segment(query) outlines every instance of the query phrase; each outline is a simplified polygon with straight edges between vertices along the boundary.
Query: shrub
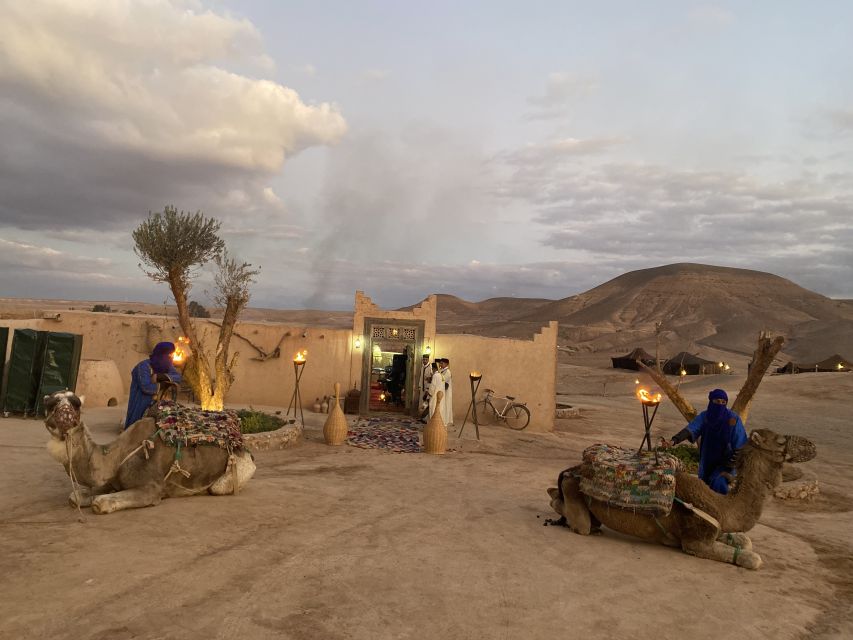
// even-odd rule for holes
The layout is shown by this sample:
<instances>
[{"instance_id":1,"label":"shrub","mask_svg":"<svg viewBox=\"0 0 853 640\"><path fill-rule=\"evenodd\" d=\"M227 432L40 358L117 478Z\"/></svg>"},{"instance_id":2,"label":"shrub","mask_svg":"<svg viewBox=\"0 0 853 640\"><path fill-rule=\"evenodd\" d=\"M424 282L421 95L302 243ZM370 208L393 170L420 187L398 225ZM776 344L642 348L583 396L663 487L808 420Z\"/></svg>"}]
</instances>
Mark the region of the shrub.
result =
<instances>
[{"instance_id":1,"label":"shrub","mask_svg":"<svg viewBox=\"0 0 853 640\"><path fill-rule=\"evenodd\" d=\"M663 450L661 450L679 459L682 463L685 471L689 473L695 473L698 471L699 455L699 450L697 446L686 444L680 444L676 446Z\"/></svg>"},{"instance_id":2,"label":"shrub","mask_svg":"<svg viewBox=\"0 0 853 640\"><path fill-rule=\"evenodd\" d=\"M101 304L97 304L92 307L92 312L104 312L109 313L112 309L108 306L110 305Z\"/></svg>"},{"instance_id":3,"label":"shrub","mask_svg":"<svg viewBox=\"0 0 853 640\"><path fill-rule=\"evenodd\" d=\"M241 431L244 433L257 433L275 430L283 426L286 422L279 417L255 410L251 408L237 411L237 414L241 422Z\"/></svg>"}]
</instances>

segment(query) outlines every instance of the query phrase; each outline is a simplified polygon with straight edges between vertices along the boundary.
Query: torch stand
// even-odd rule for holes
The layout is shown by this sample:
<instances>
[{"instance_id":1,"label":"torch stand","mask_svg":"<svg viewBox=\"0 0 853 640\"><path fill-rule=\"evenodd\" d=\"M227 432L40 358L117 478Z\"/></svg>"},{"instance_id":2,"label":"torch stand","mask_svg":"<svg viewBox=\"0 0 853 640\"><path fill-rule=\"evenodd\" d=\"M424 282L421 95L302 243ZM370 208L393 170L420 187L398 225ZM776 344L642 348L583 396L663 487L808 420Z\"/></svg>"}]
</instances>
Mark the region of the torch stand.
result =
<instances>
[{"instance_id":1,"label":"torch stand","mask_svg":"<svg viewBox=\"0 0 853 640\"><path fill-rule=\"evenodd\" d=\"M654 450L656 462L658 461L658 457L657 450L652 448L651 439L651 426L660 403L650 403L642 402L641 407L642 405L645 432L639 449L638 450L638 456L642 451L644 443L647 445L648 451ZM649 414L649 407L654 405L654 409L651 414Z\"/></svg>"},{"instance_id":2,"label":"torch stand","mask_svg":"<svg viewBox=\"0 0 853 640\"><path fill-rule=\"evenodd\" d=\"M476 404L476 394L482 380L482 376L478 377L469 376L471 387L471 402L466 413L466 415L457 437L460 439L469 415L471 415L475 429L476 437L478 441L480 440L479 427Z\"/></svg>"},{"instance_id":3,"label":"torch stand","mask_svg":"<svg viewBox=\"0 0 853 640\"><path fill-rule=\"evenodd\" d=\"M294 413L293 423L295 422L297 415L297 409L300 417L301 424L304 430L304 417L300 391L299 385L304 369L305 361L299 362L295 361L293 362L295 377L295 386L285 417L288 417L292 406Z\"/></svg>"}]
</instances>

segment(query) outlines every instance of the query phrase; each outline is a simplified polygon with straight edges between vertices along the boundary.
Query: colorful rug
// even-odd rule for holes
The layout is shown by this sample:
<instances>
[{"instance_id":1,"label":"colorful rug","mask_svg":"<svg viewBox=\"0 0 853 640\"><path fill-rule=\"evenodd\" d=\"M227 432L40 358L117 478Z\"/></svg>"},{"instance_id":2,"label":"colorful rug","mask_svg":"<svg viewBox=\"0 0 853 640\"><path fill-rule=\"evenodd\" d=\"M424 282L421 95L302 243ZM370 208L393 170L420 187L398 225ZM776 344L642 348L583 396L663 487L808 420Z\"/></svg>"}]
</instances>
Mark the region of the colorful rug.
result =
<instances>
[{"instance_id":1,"label":"colorful rug","mask_svg":"<svg viewBox=\"0 0 853 640\"><path fill-rule=\"evenodd\" d=\"M156 422L161 439L168 445L180 448L189 446L208 445L215 445L231 451L237 451L243 449L243 437L240 427L240 420L235 411L209 411L183 406L171 401L163 400L156 406Z\"/></svg>"},{"instance_id":2,"label":"colorful rug","mask_svg":"<svg viewBox=\"0 0 853 640\"><path fill-rule=\"evenodd\" d=\"M375 449L382 449L400 453L419 453L421 449L419 438L418 420L404 416L379 416L377 417L360 417L347 433L347 444L358 448Z\"/></svg>"},{"instance_id":3,"label":"colorful rug","mask_svg":"<svg viewBox=\"0 0 853 640\"><path fill-rule=\"evenodd\" d=\"M586 495L616 507L657 515L665 515L670 512L675 494L675 472L682 467L675 457L665 454L659 454L657 461L654 452L632 450L601 444L584 449L583 462L580 469L580 489Z\"/></svg>"}]
</instances>

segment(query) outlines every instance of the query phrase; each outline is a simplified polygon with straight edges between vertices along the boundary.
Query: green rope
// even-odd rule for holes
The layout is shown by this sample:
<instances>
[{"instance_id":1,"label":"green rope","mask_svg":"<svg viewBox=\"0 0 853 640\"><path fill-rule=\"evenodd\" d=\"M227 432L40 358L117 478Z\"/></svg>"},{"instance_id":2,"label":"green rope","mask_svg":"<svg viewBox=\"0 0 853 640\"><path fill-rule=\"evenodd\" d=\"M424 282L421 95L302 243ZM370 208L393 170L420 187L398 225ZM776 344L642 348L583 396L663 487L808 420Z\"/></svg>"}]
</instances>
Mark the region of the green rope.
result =
<instances>
[{"instance_id":1,"label":"green rope","mask_svg":"<svg viewBox=\"0 0 853 640\"><path fill-rule=\"evenodd\" d=\"M730 533L728 533L726 534L727 538L727 545L728 543L731 547L734 540L734 538L732 534Z\"/></svg>"},{"instance_id":2,"label":"green rope","mask_svg":"<svg viewBox=\"0 0 853 640\"><path fill-rule=\"evenodd\" d=\"M734 553L732 563L736 565L737 565L737 559L741 551L742 550L740 546L735 546L734 549Z\"/></svg>"}]
</instances>

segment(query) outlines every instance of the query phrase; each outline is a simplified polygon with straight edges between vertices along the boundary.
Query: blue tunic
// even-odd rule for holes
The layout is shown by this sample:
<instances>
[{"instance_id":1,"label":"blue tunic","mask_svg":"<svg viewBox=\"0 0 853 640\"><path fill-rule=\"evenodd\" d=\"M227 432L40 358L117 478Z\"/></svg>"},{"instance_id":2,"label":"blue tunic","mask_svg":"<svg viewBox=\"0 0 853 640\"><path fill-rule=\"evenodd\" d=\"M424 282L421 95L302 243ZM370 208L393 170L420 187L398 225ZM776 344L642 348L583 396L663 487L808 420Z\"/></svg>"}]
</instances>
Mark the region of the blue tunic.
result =
<instances>
[{"instance_id":1,"label":"blue tunic","mask_svg":"<svg viewBox=\"0 0 853 640\"><path fill-rule=\"evenodd\" d=\"M154 401L154 397L159 390L159 384L153 380L155 374L150 359L146 359L133 368L125 425L125 429L141 418ZM171 381L179 384L183 376L169 363L166 373Z\"/></svg>"},{"instance_id":2,"label":"blue tunic","mask_svg":"<svg viewBox=\"0 0 853 640\"><path fill-rule=\"evenodd\" d=\"M720 477L722 472L734 473L732 463L735 452L747 442L748 438L743 424L738 415L727 409L728 418L719 422L715 425L708 424L706 420L707 411L703 411L687 425L690 435L691 442L695 442L699 439L700 458L698 472L698 476L715 491L722 494L728 494L728 482L725 477Z\"/></svg>"}]
</instances>

